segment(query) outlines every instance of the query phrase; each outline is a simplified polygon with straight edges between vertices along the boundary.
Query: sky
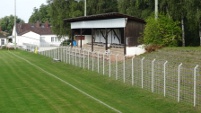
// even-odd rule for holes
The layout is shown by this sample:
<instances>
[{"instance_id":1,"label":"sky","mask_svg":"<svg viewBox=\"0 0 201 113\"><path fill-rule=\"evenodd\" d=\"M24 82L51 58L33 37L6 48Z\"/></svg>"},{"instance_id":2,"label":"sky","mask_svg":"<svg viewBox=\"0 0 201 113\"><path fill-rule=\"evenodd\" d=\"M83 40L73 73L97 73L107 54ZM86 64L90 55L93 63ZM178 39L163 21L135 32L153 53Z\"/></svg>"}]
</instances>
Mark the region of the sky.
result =
<instances>
[{"instance_id":1,"label":"sky","mask_svg":"<svg viewBox=\"0 0 201 113\"><path fill-rule=\"evenodd\" d=\"M20 18L26 22L24 23L28 23L28 21L33 12L34 7L39 8L40 8L40 5L43 4L47 4L46 1L47 0L16 0L16 16L19 18ZM0 7L0 18L2 18L6 16L14 15L14 5L15 7L14 2L15 0L1 0Z\"/></svg>"}]
</instances>

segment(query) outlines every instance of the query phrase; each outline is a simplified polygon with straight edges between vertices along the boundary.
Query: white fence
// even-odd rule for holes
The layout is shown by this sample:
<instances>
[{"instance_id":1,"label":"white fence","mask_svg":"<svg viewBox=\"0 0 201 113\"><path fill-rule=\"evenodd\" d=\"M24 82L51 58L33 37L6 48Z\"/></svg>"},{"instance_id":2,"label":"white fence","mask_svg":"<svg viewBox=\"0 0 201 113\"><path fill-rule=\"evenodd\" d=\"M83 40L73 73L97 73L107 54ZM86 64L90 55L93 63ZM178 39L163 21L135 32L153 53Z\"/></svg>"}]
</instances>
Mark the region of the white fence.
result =
<instances>
[{"instance_id":1,"label":"white fence","mask_svg":"<svg viewBox=\"0 0 201 113\"><path fill-rule=\"evenodd\" d=\"M39 54L49 57L58 59L66 63L86 69L97 72L103 75L107 75L107 76L115 79L121 81L126 84L131 84L129 85L140 87L146 90L163 95L174 99L179 102L184 102L196 106L201 107L201 71L199 65L190 66L186 66L182 64L178 64L166 61L154 59L142 58L137 57L129 58L124 57L126 56L118 55L108 54L96 52L92 52L88 50L82 50L78 48L64 47L60 47L58 48L39 52Z\"/></svg>"}]
</instances>

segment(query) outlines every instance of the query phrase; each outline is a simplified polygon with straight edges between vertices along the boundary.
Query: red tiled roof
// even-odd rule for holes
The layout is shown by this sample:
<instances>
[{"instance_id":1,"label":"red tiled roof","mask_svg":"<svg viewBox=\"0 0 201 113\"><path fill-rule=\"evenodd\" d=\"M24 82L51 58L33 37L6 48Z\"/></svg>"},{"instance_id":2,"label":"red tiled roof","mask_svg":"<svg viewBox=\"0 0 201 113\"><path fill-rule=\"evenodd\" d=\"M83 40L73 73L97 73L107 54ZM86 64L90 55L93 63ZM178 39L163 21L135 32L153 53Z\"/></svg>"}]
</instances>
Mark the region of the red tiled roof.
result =
<instances>
[{"instance_id":1,"label":"red tiled roof","mask_svg":"<svg viewBox=\"0 0 201 113\"><path fill-rule=\"evenodd\" d=\"M26 33L31 31L36 33L40 35L52 35L53 33L50 26L49 27L49 23L48 26L44 24L38 24L40 25L36 24L22 23L19 24L17 24L16 27L18 35L22 35Z\"/></svg>"},{"instance_id":2,"label":"red tiled roof","mask_svg":"<svg viewBox=\"0 0 201 113\"><path fill-rule=\"evenodd\" d=\"M0 38L6 38L8 35L8 33L1 31L0 32Z\"/></svg>"},{"instance_id":3,"label":"red tiled roof","mask_svg":"<svg viewBox=\"0 0 201 113\"><path fill-rule=\"evenodd\" d=\"M6 36L1 33L0 34L0 38L6 38Z\"/></svg>"}]
</instances>

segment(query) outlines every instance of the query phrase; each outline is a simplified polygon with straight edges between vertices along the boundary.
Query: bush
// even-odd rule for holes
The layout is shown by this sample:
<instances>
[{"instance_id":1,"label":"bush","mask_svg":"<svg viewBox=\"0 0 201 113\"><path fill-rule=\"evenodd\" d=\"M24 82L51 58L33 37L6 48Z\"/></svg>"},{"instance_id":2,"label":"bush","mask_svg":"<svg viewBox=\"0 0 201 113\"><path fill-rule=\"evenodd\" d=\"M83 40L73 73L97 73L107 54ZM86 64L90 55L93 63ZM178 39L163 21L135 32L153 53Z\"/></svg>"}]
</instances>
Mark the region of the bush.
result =
<instances>
[{"instance_id":1,"label":"bush","mask_svg":"<svg viewBox=\"0 0 201 113\"><path fill-rule=\"evenodd\" d=\"M169 17L162 15L161 14L157 20L156 21L154 17L149 17L146 21L147 23L141 40L142 42L143 43L147 45L151 44L151 45L168 46L178 46L179 41L181 41L181 28L178 26L179 22L175 22Z\"/></svg>"},{"instance_id":2,"label":"bush","mask_svg":"<svg viewBox=\"0 0 201 113\"><path fill-rule=\"evenodd\" d=\"M162 46L158 45L147 45L145 48L146 52L152 52L162 48Z\"/></svg>"},{"instance_id":3,"label":"bush","mask_svg":"<svg viewBox=\"0 0 201 113\"><path fill-rule=\"evenodd\" d=\"M71 41L69 38L68 40L64 40L60 45L62 46L66 46L70 45Z\"/></svg>"}]
</instances>

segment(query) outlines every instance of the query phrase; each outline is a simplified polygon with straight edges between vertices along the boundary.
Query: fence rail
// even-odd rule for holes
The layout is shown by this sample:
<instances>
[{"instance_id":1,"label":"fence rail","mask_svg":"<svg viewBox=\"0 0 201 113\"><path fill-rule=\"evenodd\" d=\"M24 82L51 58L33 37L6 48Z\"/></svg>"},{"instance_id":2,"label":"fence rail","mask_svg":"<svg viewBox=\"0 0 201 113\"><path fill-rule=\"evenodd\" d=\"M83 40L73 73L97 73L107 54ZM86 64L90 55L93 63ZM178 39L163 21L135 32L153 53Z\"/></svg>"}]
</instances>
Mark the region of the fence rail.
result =
<instances>
[{"instance_id":1,"label":"fence rail","mask_svg":"<svg viewBox=\"0 0 201 113\"><path fill-rule=\"evenodd\" d=\"M136 57L128 58L122 55L117 54L117 55L101 53L96 51L94 52L77 48L65 47L57 47L59 48L44 51L40 51L39 54L49 57L59 59L63 62L70 64L99 73L101 74L123 82L123 83L128 84L132 86L136 86L155 93L163 95L163 96L172 98L179 102L183 102L199 107L201 106L201 70L199 65L190 66L186 66L182 64L178 64L162 60L143 58Z\"/></svg>"}]
</instances>

